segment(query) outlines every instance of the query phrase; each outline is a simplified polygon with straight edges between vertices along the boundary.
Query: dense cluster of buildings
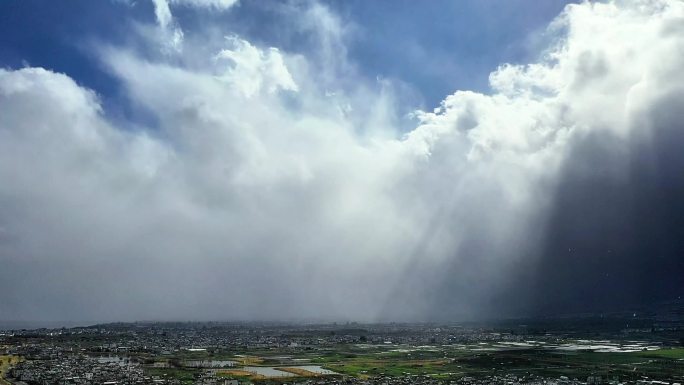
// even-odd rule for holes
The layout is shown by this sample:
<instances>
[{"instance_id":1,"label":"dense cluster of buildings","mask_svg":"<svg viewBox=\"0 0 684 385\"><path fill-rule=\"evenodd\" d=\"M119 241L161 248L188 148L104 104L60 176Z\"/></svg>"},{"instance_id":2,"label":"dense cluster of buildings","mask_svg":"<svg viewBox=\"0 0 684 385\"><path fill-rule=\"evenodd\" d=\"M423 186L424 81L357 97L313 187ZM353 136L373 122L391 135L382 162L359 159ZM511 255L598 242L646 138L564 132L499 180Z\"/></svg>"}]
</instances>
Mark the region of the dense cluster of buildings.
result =
<instances>
[{"instance_id":1,"label":"dense cluster of buildings","mask_svg":"<svg viewBox=\"0 0 684 385\"><path fill-rule=\"evenodd\" d=\"M58 346L72 351L108 354L130 353L167 354L184 350L200 349L215 352L219 350L243 351L273 349L297 351L309 348L322 348L355 343L409 345L416 346L434 344L441 345L474 343L486 341L515 342L523 341L525 336L512 333L502 333L480 328L464 328L459 326L419 327L408 325L365 325L361 327L355 324L335 325L295 326L211 323L184 324L162 323L137 323L133 324L113 324L89 327L62 329L16 330L0 335L0 340L21 340L22 344L13 344L14 352L23 356L43 354ZM559 337L542 335L537 338L555 342Z\"/></svg>"},{"instance_id":2,"label":"dense cluster of buildings","mask_svg":"<svg viewBox=\"0 0 684 385\"><path fill-rule=\"evenodd\" d=\"M179 384L179 382L160 379L145 375L144 371L138 366L122 362L104 361L78 355L65 355L56 359L44 360L25 360L9 371L9 377L23 383L46 385L60 384L88 385L92 384L113 385L165 384Z\"/></svg>"}]
</instances>

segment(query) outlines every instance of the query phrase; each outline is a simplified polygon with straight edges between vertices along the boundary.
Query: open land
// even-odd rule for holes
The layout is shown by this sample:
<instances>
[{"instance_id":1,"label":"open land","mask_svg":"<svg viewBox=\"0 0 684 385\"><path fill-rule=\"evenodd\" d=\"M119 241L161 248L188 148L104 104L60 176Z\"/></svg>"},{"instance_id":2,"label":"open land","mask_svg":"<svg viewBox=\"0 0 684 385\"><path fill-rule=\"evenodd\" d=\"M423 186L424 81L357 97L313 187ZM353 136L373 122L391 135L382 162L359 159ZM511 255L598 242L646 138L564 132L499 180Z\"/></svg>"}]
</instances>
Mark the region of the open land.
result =
<instances>
[{"instance_id":1,"label":"open land","mask_svg":"<svg viewBox=\"0 0 684 385\"><path fill-rule=\"evenodd\" d=\"M63 329L11 330L0 333L2 385L37 384L283 384L296 383L319 384L551 384L680 384L684 382L684 330L681 319L670 317L667 323L658 322L657 318L618 315L573 319L535 320L517 320L485 324L328 324L222 323L122 323Z\"/></svg>"}]
</instances>

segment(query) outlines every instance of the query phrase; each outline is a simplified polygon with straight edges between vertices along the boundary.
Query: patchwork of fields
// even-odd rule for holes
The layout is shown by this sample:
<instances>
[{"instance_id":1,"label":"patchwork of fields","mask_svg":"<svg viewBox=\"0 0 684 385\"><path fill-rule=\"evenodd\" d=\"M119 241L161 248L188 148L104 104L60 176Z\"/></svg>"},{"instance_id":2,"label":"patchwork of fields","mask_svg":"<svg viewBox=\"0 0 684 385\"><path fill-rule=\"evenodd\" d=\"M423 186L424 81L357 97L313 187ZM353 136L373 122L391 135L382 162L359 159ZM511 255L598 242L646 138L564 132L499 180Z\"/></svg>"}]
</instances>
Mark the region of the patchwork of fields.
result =
<instances>
[{"instance_id":1,"label":"patchwork of fields","mask_svg":"<svg viewBox=\"0 0 684 385\"><path fill-rule=\"evenodd\" d=\"M525 376L552 378L566 377L584 379L590 376L597 376L635 381L642 379L676 378L684 375L684 348L661 348L650 346L635 351L636 344L616 344L604 341L569 341L553 346L531 346L527 344L509 344L491 343L468 346L461 345L412 347L408 346L350 344L313 352L303 352L285 358L312 364L304 366L272 365L272 363L284 359L280 351L275 359L273 351L265 351L246 360L250 365L216 370L216 374L221 377L246 381L278 380L287 382L305 378L329 376L348 376L364 379L380 377L428 376L437 379L448 379L510 374ZM198 368L155 369L155 373L163 373L188 378ZM578 347L571 350L568 346Z\"/></svg>"}]
</instances>

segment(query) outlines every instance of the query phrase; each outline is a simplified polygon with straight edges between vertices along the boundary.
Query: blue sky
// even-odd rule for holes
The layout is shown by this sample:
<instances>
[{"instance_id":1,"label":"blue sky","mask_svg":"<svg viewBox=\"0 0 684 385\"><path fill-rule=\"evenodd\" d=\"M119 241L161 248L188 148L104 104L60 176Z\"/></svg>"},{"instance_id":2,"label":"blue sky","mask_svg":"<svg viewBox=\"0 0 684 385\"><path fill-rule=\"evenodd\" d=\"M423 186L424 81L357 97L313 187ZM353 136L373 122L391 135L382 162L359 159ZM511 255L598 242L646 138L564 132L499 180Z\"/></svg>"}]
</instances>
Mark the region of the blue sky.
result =
<instances>
[{"instance_id":1,"label":"blue sky","mask_svg":"<svg viewBox=\"0 0 684 385\"><path fill-rule=\"evenodd\" d=\"M568 0L550 0L541 2L481 0L450 1L442 0L419 2L403 0L390 2L353 0L349 1L328 1L324 2L351 30L346 41L349 58L363 75L371 79L379 76L404 82L416 92L411 100L417 107L434 108L447 95L459 89L488 91L488 74L502 63L523 63L535 58L539 51L540 35L549 22L558 15ZM103 1L77 0L73 1L1 0L0 5L0 35L4 36L0 48L0 67L18 68L26 64L66 73L81 84L97 91L111 113L128 108L118 96L117 81L102 69L101 63L88 47L91 43L104 42L116 45L124 44L131 38L130 29L133 22L154 23L153 3L142 0L127 3L121 0ZM261 0L244 0L224 13L203 8L181 7L174 9L174 15L188 35L198 25L210 23L219 25L225 34L237 34L250 41L267 46L274 46L290 52L306 52L312 49L305 36L292 32L294 21L283 14L283 4Z\"/></svg>"}]
</instances>

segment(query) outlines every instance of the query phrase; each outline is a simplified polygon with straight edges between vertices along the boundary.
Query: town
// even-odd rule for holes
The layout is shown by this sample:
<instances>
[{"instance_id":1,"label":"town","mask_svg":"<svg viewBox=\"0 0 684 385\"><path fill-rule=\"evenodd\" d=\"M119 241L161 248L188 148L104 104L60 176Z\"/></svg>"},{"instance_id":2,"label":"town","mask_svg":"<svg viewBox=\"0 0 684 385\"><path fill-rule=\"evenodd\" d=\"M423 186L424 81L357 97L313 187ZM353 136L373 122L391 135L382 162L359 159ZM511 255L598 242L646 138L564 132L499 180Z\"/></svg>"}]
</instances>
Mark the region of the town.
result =
<instances>
[{"instance_id":1,"label":"town","mask_svg":"<svg viewBox=\"0 0 684 385\"><path fill-rule=\"evenodd\" d=\"M443 384L465 385L486 384L643 384L676 385L684 382L684 329L680 313L676 312L665 317L615 315L568 320L511 321L494 323L428 324L359 324L355 323L309 324L201 322L189 323L161 323L153 322L119 323L56 329L15 329L0 332L0 355L4 385L98 384L107 385L158 384L234 385L257 384L361 384L366 385Z\"/></svg>"}]
</instances>

